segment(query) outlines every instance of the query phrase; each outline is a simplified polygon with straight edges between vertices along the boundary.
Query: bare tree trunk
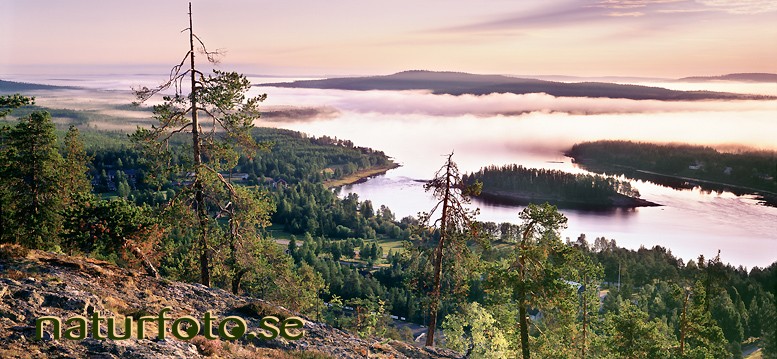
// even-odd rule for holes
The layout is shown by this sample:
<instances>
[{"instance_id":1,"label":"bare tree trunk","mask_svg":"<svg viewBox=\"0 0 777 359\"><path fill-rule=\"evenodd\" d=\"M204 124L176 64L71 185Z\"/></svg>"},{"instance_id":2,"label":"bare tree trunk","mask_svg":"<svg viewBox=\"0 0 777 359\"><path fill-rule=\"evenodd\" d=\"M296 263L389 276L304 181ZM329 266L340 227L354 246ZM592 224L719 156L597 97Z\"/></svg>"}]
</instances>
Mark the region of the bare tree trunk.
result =
<instances>
[{"instance_id":1,"label":"bare tree trunk","mask_svg":"<svg viewBox=\"0 0 777 359\"><path fill-rule=\"evenodd\" d=\"M140 249L129 241L123 238L123 247L127 249L139 260L140 260L143 267L147 274L148 275L155 278L160 278L159 274L157 270Z\"/></svg>"},{"instance_id":2,"label":"bare tree trunk","mask_svg":"<svg viewBox=\"0 0 777 359\"><path fill-rule=\"evenodd\" d=\"M191 109L192 123L192 141L194 168L194 180L195 204L200 230L200 247L201 251L200 255L201 285L210 286L209 255L209 251L207 241L208 234L207 227L208 218L204 201L203 187L201 181L201 155L198 116L198 110L196 100L197 87L195 63L194 40L191 3L189 3L190 61L191 91L190 97L192 110Z\"/></svg>"},{"instance_id":3,"label":"bare tree trunk","mask_svg":"<svg viewBox=\"0 0 777 359\"><path fill-rule=\"evenodd\" d=\"M239 293L242 277L249 271L245 269L241 269L236 272L233 277L232 282L232 290L233 294L238 295Z\"/></svg>"},{"instance_id":4,"label":"bare tree trunk","mask_svg":"<svg viewBox=\"0 0 777 359\"><path fill-rule=\"evenodd\" d=\"M687 306L690 295L690 292L686 292L684 296L682 313L681 317L680 328L680 356L684 355L685 338L687 329Z\"/></svg>"},{"instance_id":5,"label":"bare tree trunk","mask_svg":"<svg viewBox=\"0 0 777 359\"><path fill-rule=\"evenodd\" d=\"M525 280L525 261L526 241L533 227L533 223L528 224L521 237L520 250L518 254L518 266L520 283L517 289L517 293L519 310L519 326L522 355L523 359L530 359L527 310Z\"/></svg>"},{"instance_id":6,"label":"bare tree trunk","mask_svg":"<svg viewBox=\"0 0 777 359\"><path fill-rule=\"evenodd\" d=\"M587 283L587 277L588 276L584 275L583 280L582 304L583 309L582 318L582 354L581 358L585 359L586 355L586 341L587 309L587 302L586 295L585 291Z\"/></svg>"},{"instance_id":7,"label":"bare tree trunk","mask_svg":"<svg viewBox=\"0 0 777 359\"><path fill-rule=\"evenodd\" d=\"M447 220L449 201L451 182L450 184L451 174L451 157L449 156L446 166L446 174L445 189L440 227L440 239L437 247L435 251L434 266L434 286L431 294L430 313L430 317L425 346L434 346L434 338L437 321L437 316L440 304L441 288L441 279L442 261L444 246L448 235Z\"/></svg>"},{"instance_id":8,"label":"bare tree trunk","mask_svg":"<svg viewBox=\"0 0 777 359\"><path fill-rule=\"evenodd\" d=\"M519 309L519 317L520 337L521 341L522 357L525 359L530 359L530 352L528 342L529 339L528 334L528 329L527 312L525 304L521 301ZM519 296L523 292L519 291Z\"/></svg>"}]
</instances>

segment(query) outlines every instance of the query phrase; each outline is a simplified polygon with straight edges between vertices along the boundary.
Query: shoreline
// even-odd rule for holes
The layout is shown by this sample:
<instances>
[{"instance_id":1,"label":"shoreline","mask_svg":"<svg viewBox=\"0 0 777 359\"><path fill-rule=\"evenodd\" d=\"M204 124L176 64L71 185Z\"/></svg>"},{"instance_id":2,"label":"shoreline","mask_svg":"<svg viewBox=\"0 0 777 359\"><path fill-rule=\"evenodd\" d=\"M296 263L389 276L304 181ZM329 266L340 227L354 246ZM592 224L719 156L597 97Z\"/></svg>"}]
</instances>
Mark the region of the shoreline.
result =
<instances>
[{"instance_id":1,"label":"shoreline","mask_svg":"<svg viewBox=\"0 0 777 359\"><path fill-rule=\"evenodd\" d=\"M583 169L596 173L602 173L611 172L621 174L631 179L648 181L660 185L676 189L689 189L698 187L706 191L720 192L727 191L739 196L748 195L755 195L760 205L773 207L777 207L777 193L768 190L756 188L738 184L729 183L671 174L662 173L616 164L605 164L593 163L583 158L577 158L571 157L575 163L579 164Z\"/></svg>"},{"instance_id":2,"label":"shoreline","mask_svg":"<svg viewBox=\"0 0 777 359\"><path fill-rule=\"evenodd\" d=\"M383 174L392 169L400 167L398 163L391 161L389 164L360 170L342 178L333 180L324 181L323 184L326 188L330 189L347 185L363 182L372 177Z\"/></svg>"},{"instance_id":3,"label":"shoreline","mask_svg":"<svg viewBox=\"0 0 777 359\"><path fill-rule=\"evenodd\" d=\"M517 194L498 191L493 192L483 191L480 195L474 198L487 203L516 206L524 206L533 203L537 204L546 202L556 206L560 209L608 210L621 208L656 207L662 205L643 199L621 195L609 197L612 203L608 204L584 202L571 200L566 200L559 198L536 196L525 196Z\"/></svg>"}]
</instances>

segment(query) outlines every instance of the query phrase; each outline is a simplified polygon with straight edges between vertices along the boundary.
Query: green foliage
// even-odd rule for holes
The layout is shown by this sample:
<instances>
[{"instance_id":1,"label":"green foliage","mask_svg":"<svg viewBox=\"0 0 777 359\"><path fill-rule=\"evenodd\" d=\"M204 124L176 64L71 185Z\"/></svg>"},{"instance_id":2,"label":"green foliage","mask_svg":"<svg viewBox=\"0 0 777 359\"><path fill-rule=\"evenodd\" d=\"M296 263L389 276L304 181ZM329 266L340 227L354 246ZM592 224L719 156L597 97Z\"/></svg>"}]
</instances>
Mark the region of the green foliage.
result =
<instances>
[{"instance_id":1,"label":"green foliage","mask_svg":"<svg viewBox=\"0 0 777 359\"><path fill-rule=\"evenodd\" d=\"M25 106L34 105L34 97L30 97L24 96L20 94L14 94L12 95L0 95L0 119L5 117L7 115L14 109Z\"/></svg>"},{"instance_id":2,"label":"green foliage","mask_svg":"<svg viewBox=\"0 0 777 359\"><path fill-rule=\"evenodd\" d=\"M639 197L638 191L630 186L629 182L598 175L574 174L556 170L538 169L532 169L517 165L507 165L501 167L491 166L482 168L478 171L463 177L463 182L469 184L478 181L483 183L483 197L487 199L522 202L552 201L560 205L597 206L609 206L613 204L615 199L620 196Z\"/></svg>"},{"instance_id":3,"label":"green foliage","mask_svg":"<svg viewBox=\"0 0 777 359\"><path fill-rule=\"evenodd\" d=\"M608 330L609 346L613 354L620 358L670 358L670 350L675 344L673 339L669 335L669 330L665 323L655 319L650 320L648 314L625 300L621 305L618 315L610 313L607 318L605 324Z\"/></svg>"},{"instance_id":4,"label":"green foliage","mask_svg":"<svg viewBox=\"0 0 777 359\"><path fill-rule=\"evenodd\" d=\"M729 188L721 183L749 187L760 190L777 191L777 155L773 152L742 151L736 152L721 152L710 147L689 145L638 143L627 141L597 141L575 144L567 154L591 171L623 174L633 178L643 179L678 187L687 186L686 179L674 179L658 176L649 172L667 175L693 178L720 183L701 182L692 184L713 191L730 190L741 191L741 189Z\"/></svg>"},{"instance_id":5,"label":"green foliage","mask_svg":"<svg viewBox=\"0 0 777 359\"><path fill-rule=\"evenodd\" d=\"M367 338L375 336L382 337L387 333L389 318L386 312L385 301L372 297L367 298L360 298L352 299L346 303L354 309L355 317L352 322L353 326L351 330L355 332L362 338Z\"/></svg>"},{"instance_id":6,"label":"green foliage","mask_svg":"<svg viewBox=\"0 0 777 359\"><path fill-rule=\"evenodd\" d=\"M84 144L82 140L78 129L74 126L70 126L64 138L64 154L61 183L65 197L63 200L66 205L80 205L75 198L79 196L87 196L91 194L92 186L88 176L89 169L88 166L93 159L87 155Z\"/></svg>"},{"instance_id":7,"label":"green foliage","mask_svg":"<svg viewBox=\"0 0 777 359\"><path fill-rule=\"evenodd\" d=\"M512 349L505 335L500 329L496 319L484 308L476 302L466 304L459 313L446 316L442 326L446 336L446 347L461 353L465 353L472 358L511 358L517 355Z\"/></svg>"},{"instance_id":8,"label":"green foliage","mask_svg":"<svg viewBox=\"0 0 777 359\"><path fill-rule=\"evenodd\" d=\"M774 296L768 295L762 310L762 318L761 318L763 325L761 333L761 346L763 349L763 357L771 359L777 358L777 303Z\"/></svg>"},{"instance_id":9,"label":"green foliage","mask_svg":"<svg viewBox=\"0 0 777 359\"><path fill-rule=\"evenodd\" d=\"M3 215L7 221L3 226L3 237L32 248L53 250L58 248L57 238L62 224L61 212L64 204L65 194L60 183L64 161L58 150L54 125L48 113L44 112L34 112L30 117L21 119L15 127L3 130L5 136L2 157L5 163L2 169L3 186L6 193L4 197L9 203L3 207L12 209L8 215Z\"/></svg>"},{"instance_id":10,"label":"green foliage","mask_svg":"<svg viewBox=\"0 0 777 359\"><path fill-rule=\"evenodd\" d=\"M77 198L78 206L71 207L66 213L67 219L63 233L63 243L68 250L92 255L103 258L116 260L128 265L138 258L133 258L134 254L129 254L132 247L141 248L142 252L148 255L158 251L158 245L161 237L164 232L152 209L146 205L139 206L124 199L104 200L91 197Z\"/></svg>"},{"instance_id":11,"label":"green foliage","mask_svg":"<svg viewBox=\"0 0 777 359\"><path fill-rule=\"evenodd\" d=\"M725 338L731 343L741 343L744 338L744 328L741 321L741 317L736 308L729 295L725 293L714 297L713 297L711 305L711 313L718 323L723 331Z\"/></svg>"},{"instance_id":12,"label":"green foliage","mask_svg":"<svg viewBox=\"0 0 777 359\"><path fill-rule=\"evenodd\" d=\"M678 327L678 334L682 350L677 357L684 358L719 358L727 356L728 352L725 343L726 341L722 330L712 318L711 314L705 309L706 295L703 284L698 280L693 287L684 289L676 288L676 292L685 298L683 306L685 314L681 316Z\"/></svg>"},{"instance_id":13,"label":"green foliage","mask_svg":"<svg viewBox=\"0 0 777 359\"><path fill-rule=\"evenodd\" d=\"M527 308L550 309L562 305L562 302L553 302L552 298L569 291L569 286L562 277L569 267L568 261L569 251L560 240L559 231L566 223L566 218L553 206L546 204L540 206L531 204L518 215L523 220L515 237L510 238L514 248L500 259L490 264L486 272L486 288L491 291L490 300L497 302L514 300L518 311L518 326L520 330L520 346L524 359L530 355L529 342L529 323L527 317Z\"/></svg>"}]
</instances>

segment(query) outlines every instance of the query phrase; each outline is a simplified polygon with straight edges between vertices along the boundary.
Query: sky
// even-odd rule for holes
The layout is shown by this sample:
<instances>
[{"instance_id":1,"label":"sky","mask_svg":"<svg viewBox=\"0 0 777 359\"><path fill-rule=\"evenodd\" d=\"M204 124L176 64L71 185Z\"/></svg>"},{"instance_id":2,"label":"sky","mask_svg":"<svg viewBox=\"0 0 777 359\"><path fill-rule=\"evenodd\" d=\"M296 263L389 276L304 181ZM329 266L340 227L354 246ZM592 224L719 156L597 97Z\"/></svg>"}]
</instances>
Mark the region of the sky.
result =
<instances>
[{"instance_id":1,"label":"sky","mask_svg":"<svg viewBox=\"0 0 777 359\"><path fill-rule=\"evenodd\" d=\"M317 0L261 1L243 0L231 1L193 0L194 30L210 49L224 50L221 67L257 74L276 75L347 75L386 74L413 69L528 75L620 76L678 77L746 72L777 72L777 1L773 0L468 0L321 1ZM188 49L188 38L181 31L188 27L187 1L171 0L108 1L104 0L0 0L0 75L30 73L114 73L163 71L181 60Z\"/></svg>"}]
</instances>

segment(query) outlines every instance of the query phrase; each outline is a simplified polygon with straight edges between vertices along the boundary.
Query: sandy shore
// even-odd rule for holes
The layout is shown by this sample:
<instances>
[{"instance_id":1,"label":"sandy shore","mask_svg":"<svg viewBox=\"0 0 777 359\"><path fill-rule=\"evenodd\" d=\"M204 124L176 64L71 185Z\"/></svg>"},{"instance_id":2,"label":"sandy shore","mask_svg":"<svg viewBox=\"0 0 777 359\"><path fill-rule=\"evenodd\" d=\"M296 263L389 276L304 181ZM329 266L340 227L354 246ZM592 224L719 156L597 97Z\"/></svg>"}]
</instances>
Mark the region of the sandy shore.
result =
<instances>
[{"instance_id":1,"label":"sandy shore","mask_svg":"<svg viewBox=\"0 0 777 359\"><path fill-rule=\"evenodd\" d=\"M400 165L391 161L389 164L381 166L373 167L357 171L340 179L326 181L322 184L329 189L342 186L361 182L373 177L384 173L392 169L400 167Z\"/></svg>"}]
</instances>

